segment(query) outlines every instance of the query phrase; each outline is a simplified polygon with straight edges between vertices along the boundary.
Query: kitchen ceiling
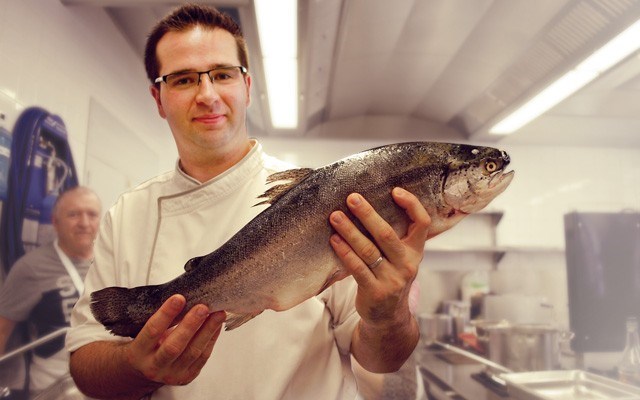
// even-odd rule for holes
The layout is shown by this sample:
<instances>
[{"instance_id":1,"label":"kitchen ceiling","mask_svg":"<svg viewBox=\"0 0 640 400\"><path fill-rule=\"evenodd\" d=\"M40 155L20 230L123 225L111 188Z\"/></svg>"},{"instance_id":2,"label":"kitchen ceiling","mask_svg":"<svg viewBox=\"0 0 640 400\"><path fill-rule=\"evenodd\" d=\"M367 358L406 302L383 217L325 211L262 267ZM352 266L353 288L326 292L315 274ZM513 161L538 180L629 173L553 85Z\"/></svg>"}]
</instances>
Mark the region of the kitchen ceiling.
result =
<instances>
[{"instance_id":1,"label":"kitchen ceiling","mask_svg":"<svg viewBox=\"0 0 640 400\"><path fill-rule=\"evenodd\" d=\"M299 129L279 130L271 128L253 4L252 0L213 0L201 2L230 10L240 21L251 51L251 70L254 80L249 118L250 133L254 136L363 139L392 141L409 140L436 140L579 146L640 147L640 57L635 54L540 117L508 137L487 135L487 130L495 122L640 17L640 0L299 0ZM60 0L66 5L103 7L142 60L144 41L151 26L180 2L156 0Z\"/></svg>"}]
</instances>

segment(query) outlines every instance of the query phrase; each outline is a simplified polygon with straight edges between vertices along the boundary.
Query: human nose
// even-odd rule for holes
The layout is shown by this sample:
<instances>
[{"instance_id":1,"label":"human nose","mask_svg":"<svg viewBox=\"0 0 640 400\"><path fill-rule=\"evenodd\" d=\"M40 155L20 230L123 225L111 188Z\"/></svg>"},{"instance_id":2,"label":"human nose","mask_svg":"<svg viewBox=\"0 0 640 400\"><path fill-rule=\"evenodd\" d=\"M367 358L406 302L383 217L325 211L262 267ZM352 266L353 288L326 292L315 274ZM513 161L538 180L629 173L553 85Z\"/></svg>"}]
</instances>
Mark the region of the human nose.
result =
<instances>
[{"instance_id":1,"label":"human nose","mask_svg":"<svg viewBox=\"0 0 640 400\"><path fill-rule=\"evenodd\" d=\"M206 73L201 73L197 88L196 100L197 102L209 104L214 102L220 97L213 79Z\"/></svg>"},{"instance_id":2,"label":"human nose","mask_svg":"<svg viewBox=\"0 0 640 400\"><path fill-rule=\"evenodd\" d=\"M88 226L90 223L90 217L86 214L83 213L79 215L78 221L79 225L84 226Z\"/></svg>"}]
</instances>

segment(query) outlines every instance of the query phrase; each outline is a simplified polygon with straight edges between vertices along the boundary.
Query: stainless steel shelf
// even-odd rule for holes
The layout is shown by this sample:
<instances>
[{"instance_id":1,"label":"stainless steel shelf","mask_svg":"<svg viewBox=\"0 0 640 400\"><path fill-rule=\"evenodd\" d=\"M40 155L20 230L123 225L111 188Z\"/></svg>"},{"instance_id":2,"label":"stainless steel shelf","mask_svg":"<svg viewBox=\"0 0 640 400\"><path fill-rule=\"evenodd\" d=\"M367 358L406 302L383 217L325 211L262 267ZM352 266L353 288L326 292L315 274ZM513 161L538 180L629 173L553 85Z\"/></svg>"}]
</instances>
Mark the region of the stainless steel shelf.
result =
<instances>
[{"instance_id":1,"label":"stainless steel shelf","mask_svg":"<svg viewBox=\"0 0 640 400\"><path fill-rule=\"evenodd\" d=\"M537 254L544 253L564 253L564 248L544 247L512 247L508 246L484 247L472 247L462 246L458 247L436 246L429 246L427 242L425 246L425 253L439 253L462 254L485 254L492 255L496 264L501 261L505 254L510 253L533 253Z\"/></svg>"}]
</instances>

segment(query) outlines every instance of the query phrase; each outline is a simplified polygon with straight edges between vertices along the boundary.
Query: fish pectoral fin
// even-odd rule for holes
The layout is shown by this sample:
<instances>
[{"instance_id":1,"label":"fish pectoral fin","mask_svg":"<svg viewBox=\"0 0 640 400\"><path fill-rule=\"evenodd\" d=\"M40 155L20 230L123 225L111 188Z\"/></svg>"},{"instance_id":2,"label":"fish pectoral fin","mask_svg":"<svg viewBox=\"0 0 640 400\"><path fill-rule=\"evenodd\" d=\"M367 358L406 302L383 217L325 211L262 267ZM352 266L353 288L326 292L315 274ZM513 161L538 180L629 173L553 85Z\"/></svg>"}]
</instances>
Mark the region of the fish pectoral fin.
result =
<instances>
[{"instance_id":1,"label":"fish pectoral fin","mask_svg":"<svg viewBox=\"0 0 640 400\"><path fill-rule=\"evenodd\" d=\"M297 185L311 174L315 170L311 168L300 168L298 169L293 169L275 173L268 176L267 183L271 183L279 181L286 181L286 183L279 184L270 188L257 198L265 199L254 206L265 204L273 204L281 197L291 189Z\"/></svg>"},{"instance_id":2,"label":"fish pectoral fin","mask_svg":"<svg viewBox=\"0 0 640 400\"><path fill-rule=\"evenodd\" d=\"M227 313L227 317L225 323L225 330L227 331L232 330L242 325L255 317L263 312L260 311L256 313L241 314L237 314L229 312Z\"/></svg>"}]
</instances>

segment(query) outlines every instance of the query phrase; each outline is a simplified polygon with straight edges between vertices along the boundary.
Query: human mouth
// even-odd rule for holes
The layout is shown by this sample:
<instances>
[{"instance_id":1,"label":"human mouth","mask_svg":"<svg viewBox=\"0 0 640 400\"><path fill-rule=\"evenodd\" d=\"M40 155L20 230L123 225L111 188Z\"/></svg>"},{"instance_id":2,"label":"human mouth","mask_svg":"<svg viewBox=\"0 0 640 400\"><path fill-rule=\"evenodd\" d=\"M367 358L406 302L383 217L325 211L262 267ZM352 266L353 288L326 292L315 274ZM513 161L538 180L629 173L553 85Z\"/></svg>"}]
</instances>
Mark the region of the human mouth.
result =
<instances>
[{"instance_id":1,"label":"human mouth","mask_svg":"<svg viewBox=\"0 0 640 400\"><path fill-rule=\"evenodd\" d=\"M224 114L208 114L199 116L193 118L194 121L199 123L208 124L215 124L219 123L225 119L225 118Z\"/></svg>"}]
</instances>

